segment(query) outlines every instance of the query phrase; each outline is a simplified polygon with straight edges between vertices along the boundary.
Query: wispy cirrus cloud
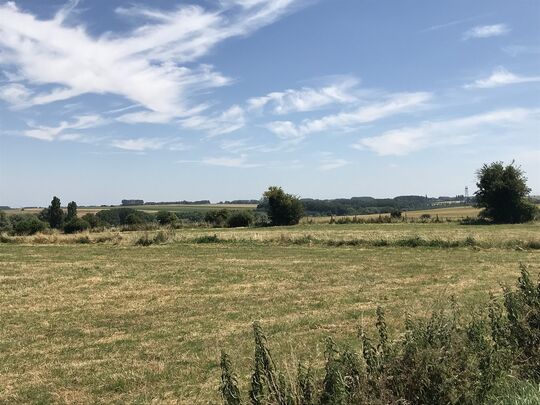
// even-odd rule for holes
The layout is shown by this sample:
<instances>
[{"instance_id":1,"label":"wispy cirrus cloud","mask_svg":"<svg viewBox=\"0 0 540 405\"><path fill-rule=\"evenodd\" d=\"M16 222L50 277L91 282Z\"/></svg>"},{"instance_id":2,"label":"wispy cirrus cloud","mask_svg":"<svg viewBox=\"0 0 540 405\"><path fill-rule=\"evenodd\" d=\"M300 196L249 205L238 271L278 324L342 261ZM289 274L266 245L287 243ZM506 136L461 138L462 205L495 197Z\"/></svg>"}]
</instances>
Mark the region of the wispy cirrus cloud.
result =
<instances>
[{"instance_id":1,"label":"wispy cirrus cloud","mask_svg":"<svg viewBox=\"0 0 540 405\"><path fill-rule=\"evenodd\" d=\"M27 104L32 94L32 92L25 86L19 83L12 83L0 87L0 99L8 103L14 109L24 108Z\"/></svg>"},{"instance_id":2,"label":"wispy cirrus cloud","mask_svg":"<svg viewBox=\"0 0 540 405\"><path fill-rule=\"evenodd\" d=\"M417 126L400 128L388 131L376 136L362 139L352 147L363 150L368 149L380 155L406 155L426 148L451 145L458 145L470 142L474 137L523 129L528 130L540 124L540 109L515 108L511 109L497 110L455 119L440 121L427 121Z\"/></svg>"},{"instance_id":3,"label":"wispy cirrus cloud","mask_svg":"<svg viewBox=\"0 0 540 405\"><path fill-rule=\"evenodd\" d=\"M354 91L359 82L356 78L346 77L336 81L329 85L317 88L307 87L299 89L289 89L282 92L273 92L261 97L250 98L247 102L248 110L262 110L268 107L273 114L287 114L297 112L303 112L312 111L332 105L346 104L358 101Z\"/></svg>"},{"instance_id":4,"label":"wispy cirrus cloud","mask_svg":"<svg viewBox=\"0 0 540 405\"><path fill-rule=\"evenodd\" d=\"M507 85L526 83L536 82L540 82L540 76L520 76L510 72L503 67L497 67L488 78L483 79L479 79L472 83L464 86L466 88L490 88L499 87Z\"/></svg>"},{"instance_id":5,"label":"wispy cirrus cloud","mask_svg":"<svg viewBox=\"0 0 540 405\"><path fill-rule=\"evenodd\" d=\"M319 170L324 171L328 171L337 169L345 166L350 164L350 162L344 159L338 158L325 158L327 159L323 159L320 163Z\"/></svg>"},{"instance_id":6,"label":"wispy cirrus cloud","mask_svg":"<svg viewBox=\"0 0 540 405\"><path fill-rule=\"evenodd\" d=\"M237 130L243 127L246 121L245 116L244 109L237 105L235 105L221 113L208 116L197 115L184 119L179 122L183 128L204 131L208 133L211 136L226 134Z\"/></svg>"},{"instance_id":7,"label":"wispy cirrus cloud","mask_svg":"<svg viewBox=\"0 0 540 405\"><path fill-rule=\"evenodd\" d=\"M114 94L142 106L142 111L123 115L121 120L128 123L147 122L168 122L176 118L186 118L199 113L208 106L195 100L198 91L226 85L231 81L208 65L191 66L218 44L228 38L245 35L273 22L299 4L301 0L229 0L218 3L213 9L192 5L183 5L167 10L150 9L141 6L117 9L117 14L141 19L141 24L129 33L106 33L98 37L90 35L82 25L70 25L66 23L78 1L70 2L51 19L41 19L19 8L12 1L0 5L0 62L11 74L23 78L25 89L18 87L4 88L4 100L19 106L29 106L61 101L85 94ZM53 86L52 90L41 90L42 85Z\"/></svg>"},{"instance_id":8,"label":"wispy cirrus cloud","mask_svg":"<svg viewBox=\"0 0 540 405\"><path fill-rule=\"evenodd\" d=\"M260 166L260 164L256 163L249 162L247 155L243 154L239 156L233 156L211 157L203 158L200 163L205 165L216 166L228 167L233 168L252 168Z\"/></svg>"},{"instance_id":9,"label":"wispy cirrus cloud","mask_svg":"<svg viewBox=\"0 0 540 405\"><path fill-rule=\"evenodd\" d=\"M104 120L98 115L83 115L75 117L73 122L63 121L58 125L53 127L49 126L37 125L31 122L27 125L32 129L24 130L21 134L27 137L48 141L59 140L75 140L80 138L77 135L69 132L75 130L89 129L103 124Z\"/></svg>"},{"instance_id":10,"label":"wispy cirrus cloud","mask_svg":"<svg viewBox=\"0 0 540 405\"><path fill-rule=\"evenodd\" d=\"M502 36L508 34L511 30L506 24L502 24L484 25L480 26L476 26L467 31L463 35L463 39L478 39L494 37L498 36Z\"/></svg>"},{"instance_id":11,"label":"wispy cirrus cloud","mask_svg":"<svg viewBox=\"0 0 540 405\"><path fill-rule=\"evenodd\" d=\"M166 141L160 139L144 138L136 138L132 139L120 139L111 141L111 146L119 149L131 151L136 151L140 152L148 150L155 150L162 149L166 142Z\"/></svg>"},{"instance_id":12,"label":"wispy cirrus cloud","mask_svg":"<svg viewBox=\"0 0 540 405\"><path fill-rule=\"evenodd\" d=\"M350 112L342 112L325 116L317 119L308 119L299 124L296 124L290 121L275 121L267 124L267 128L279 137L287 139L301 139L308 135L313 133L333 131L343 131L355 128L360 125L373 122L393 115L412 111L423 107L428 100L432 97L431 93L423 92L415 92L413 93L400 93L387 96L385 100L362 106Z\"/></svg>"}]
</instances>

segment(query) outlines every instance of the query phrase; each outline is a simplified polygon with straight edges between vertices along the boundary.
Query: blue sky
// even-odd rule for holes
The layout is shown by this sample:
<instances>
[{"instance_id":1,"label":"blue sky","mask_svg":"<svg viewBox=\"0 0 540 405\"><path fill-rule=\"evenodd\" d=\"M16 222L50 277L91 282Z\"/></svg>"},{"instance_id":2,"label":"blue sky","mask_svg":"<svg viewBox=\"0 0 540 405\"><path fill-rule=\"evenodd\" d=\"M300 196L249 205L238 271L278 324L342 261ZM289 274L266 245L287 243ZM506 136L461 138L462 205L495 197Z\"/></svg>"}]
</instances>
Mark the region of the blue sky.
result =
<instances>
[{"instance_id":1,"label":"blue sky","mask_svg":"<svg viewBox=\"0 0 540 405\"><path fill-rule=\"evenodd\" d=\"M514 160L526 171L533 193L540 194L540 5L539 1L455 0L450 1L300 0L116 1L112 0L48 1L0 1L0 205L21 206L47 205L52 195L81 204L117 203L123 198L140 198L153 201L207 199L214 201L259 197L269 185L278 185L303 197L329 198L371 195L381 197L405 194L454 195L463 193L465 185L474 190L475 172L484 162Z\"/></svg>"}]
</instances>

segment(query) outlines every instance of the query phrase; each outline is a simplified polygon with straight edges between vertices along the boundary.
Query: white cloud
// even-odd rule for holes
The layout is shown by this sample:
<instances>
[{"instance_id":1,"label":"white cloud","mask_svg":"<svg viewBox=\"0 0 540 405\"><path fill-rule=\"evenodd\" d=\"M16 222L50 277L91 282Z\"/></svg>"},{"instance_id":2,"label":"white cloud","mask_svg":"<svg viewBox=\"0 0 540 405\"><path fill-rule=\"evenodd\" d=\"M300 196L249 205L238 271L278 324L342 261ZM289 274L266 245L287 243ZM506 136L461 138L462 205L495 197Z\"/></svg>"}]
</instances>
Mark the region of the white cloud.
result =
<instances>
[{"instance_id":1,"label":"white cloud","mask_svg":"<svg viewBox=\"0 0 540 405\"><path fill-rule=\"evenodd\" d=\"M351 163L350 162L346 160L337 158L330 158L322 160L320 167L319 165L319 170L323 171L327 171L336 169L347 165Z\"/></svg>"},{"instance_id":2,"label":"white cloud","mask_svg":"<svg viewBox=\"0 0 540 405\"><path fill-rule=\"evenodd\" d=\"M205 131L211 136L221 135L235 131L241 128L245 125L245 117L244 110L239 106L235 105L220 114L212 116L208 116L196 115L180 121L180 123L184 128Z\"/></svg>"},{"instance_id":3,"label":"white cloud","mask_svg":"<svg viewBox=\"0 0 540 405\"><path fill-rule=\"evenodd\" d=\"M136 138L134 139L125 139L115 140L111 142L112 146L120 149L132 151L138 151L155 150L163 148L165 141L157 139L141 138Z\"/></svg>"},{"instance_id":4,"label":"white cloud","mask_svg":"<svg viewBox=\"0 0 540 405\"><path fill-rule=\"evenodd\" d=\"M406 155L416 151L431 147L463 144L469 142L474 136L489 135L503 131L515 131L521 127L529 128L532 123L540 124L540 109L531 109L517 108L515 109L498 110L466 117L443 121L427 121L416 127L406 127L388 131L380 135L362 139L353 146L358 149L369 149L380 155Z\"/></svg>"},{"instance_id":5,"label":"white cloud","mask_svg":"<svg viewBox=\"0 0 540 405\"><path fill-rule=\"evenodd\" d=\"M237 168L251 168L255 167L260 166L259 164L249 163L246 155L242 155L238 157L212 157L204 158L201 162L202 164L214 166L219 166Z\"/></svg>"},{"instance_id":6,"label":"white cloud","mask_svg":"<svg viewBox=\"0 0 540 405\"><path fill-rule=\"evenodd\" d=\"M294 112L304 112L319 109L330 105L351 103L357 100L353 92L359 81L353 78L345 78L340 81L324 87L318 88L313 88L305 87L299 90L289 89L282 92L273 92L261 97L252 98L247 101L248 109L253 110L261 110L268 106L271 106L271 111L276 114L286 114Z\"/></svg>"},{"instance_id":7,"label":"white cloud","mask_svg":"<svg viewBox=\"0 0 540 405\"><path fill-rule=\"evenodd\" d=\"M414 109L422 107L431 97L431 93L421 92L414 93L402 93L394 94L388 97L383 101L360 107L351 112L344 112L332 115L328 115L318 119L309 119L305 120L299 125L289 121L276 121L267 125L268 129L277 135L282 138L293 138L300 139L312 133L330 131L341 131L351 129L363 124L372 122L395 114L408 112Z\"/></svg>"},{"instance_id":8,"label":"white cloud","mask_svg":"<svg viewBox=\"0 0 540 405\"><path fill-rule=\"evenodd\" d=\"M29 126L33 128L22 132L22 135L33 138L48 141L52 141L56 139L61 140L73 140L80 137L75 134L65 134L65 130L78 130L91 128L103 124L104 120L98 115L84 115L75 117L75 121L73 122L62 121L58 126L54 127L35 125L29 122Z\"/></svg>"},{"instance_id":9,"label":"white cloud","mask_svg":"<svg viewBox=\"0 0 540 405\"><path fill-rule=\"evenodd\" d=\"M463 86L466 88L491 88L514 84L526 83L535 82L540 82L540 76L519 76L510 72L502 67L497 67L488 78L476 80L474 83Z\"/></svg>"},{"instance_id":10,"label":"white cloud","mask_svg":"<svg viewBox=\"0 0 540 405\"><path fill-rule=\"evenodd\" d=\"M32 94L30 90L23 85L18 83L13 83L0 87L0 99L10 104L14 108L20 108L24 107L27 103Z\"/></svg>"},{"instance_id":11,"label":"white cloud","mask_svg":"<svg viewBox=\"0 0 540 405\"><path fill-rule=\"evenodd\" d=\"M464 33L463 37L464 39L479 38L486 38L498 36L502 36L507 34L510 32L510 28L505 24L493 24L495 25L490 25L476 26Z\"/></svg>"},{"instance_id":12,"label":"white cloud","mask_svg":"<svg viewBox=\"0 0 540 405\"><path fill-rule=\"evenodd\" d=\"M200 90L226 85L230 80L214 71L211 66L185 67L187 63L194 63L219 43L231 37L245 35L278 19L301 0L253 0L249 1L228 1L213 9L205 9L199 6L181 5L174 9L164 11L138 7L119 9L118 13L141 17L144 23L130 33L106 33L99 37L93 37L80 25L66 25L65 20L78 2L72 1L60 10L53 19L38 19L33 15L20 9L11 1L0 6L0 64L15 68L28 84L37 88L44 84L58 86L45 93L29 89L38 95L28 101L30 105L41 104L64 100L87 93L118 95L144 107L146 111L123 116L122 120L126 122L163 122L178 117L188 117L201 111L206 105L198 105L193 98Z\"/></svg>"},{"instance_id":13,"label":"white cloud","mask_svg":"<svg viewBox=\"0 0 540 405\"><path fill-rule=\"evenodd\" d=\"M166 149L172 151L184 151L190 148L174 139L139 137L140 138L121 139L117 139L110 142L110 146L120 149L128 151L143 152L149 150L157 150Z\"/></svg>"}]
</instances>

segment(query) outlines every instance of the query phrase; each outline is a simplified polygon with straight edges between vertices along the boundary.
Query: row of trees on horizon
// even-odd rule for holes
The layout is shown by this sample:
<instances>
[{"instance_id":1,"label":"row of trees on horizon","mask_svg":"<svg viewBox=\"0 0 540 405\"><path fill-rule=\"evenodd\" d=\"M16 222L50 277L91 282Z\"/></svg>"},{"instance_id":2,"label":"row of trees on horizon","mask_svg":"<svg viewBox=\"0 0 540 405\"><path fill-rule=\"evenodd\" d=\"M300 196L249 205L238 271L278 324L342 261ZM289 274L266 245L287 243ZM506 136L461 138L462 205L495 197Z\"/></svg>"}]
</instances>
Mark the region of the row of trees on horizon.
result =
<instances>
[{"instance_id":1,"label":"row of trees on horizon","mask_svg":"<svg viewBox=\"0 0 540 405\"><path fill-rule=\"evenodd\" d=\"M0 210L0 231L18 234L32 234L49 228L62 230L66 233L78 232L97 227L134 226L155 222L161 225L169 225L184 219L194 222L204 222L215 227L279 226L296 225L304 215L325 210L328 215L354 215L346 202L352 205L353 209L365 209L375 199L359 198L347 200L303 200L296 196L285 192L281 187L271 186L263 195L255 213L246 210L238 211L223 209L211 210L205 213L178 213L162 210L155 215L128 207L101 210L95 214L88 213L80 217L76 214L78 207L75 201L68 203L66 212L62 209L60 199L54 196L49 206L36 215L30 214L7 215ZM538 208L528 197L531 191L526 184L527 180L523 171L513 163L504 167L502 161L483 166L477 173L478 180L477 184L478 190L475 194L475 204L482 209L479 217L486 222L499 223L520 223L533 220L538 214ZM427 197L406 196L389 199L394 205L383 205L389 203L385 199L382 206L375 206L376 212L389 212L394 217L400 217L401 210L425 208ZM127 204L133 202L139 203L143 200L124 200Z\"/></svg>"}]
</instances>

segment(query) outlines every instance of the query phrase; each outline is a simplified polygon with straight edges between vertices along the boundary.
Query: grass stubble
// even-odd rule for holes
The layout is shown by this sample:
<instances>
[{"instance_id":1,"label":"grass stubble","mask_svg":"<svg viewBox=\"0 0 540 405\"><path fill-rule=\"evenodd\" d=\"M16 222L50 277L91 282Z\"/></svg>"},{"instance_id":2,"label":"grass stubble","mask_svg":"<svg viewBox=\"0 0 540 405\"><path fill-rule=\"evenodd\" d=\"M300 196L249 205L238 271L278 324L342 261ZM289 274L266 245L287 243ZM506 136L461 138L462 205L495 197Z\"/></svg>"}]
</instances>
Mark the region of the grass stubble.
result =
<instances>
[{"instance_id":1,"label":"grass stubble","mask_svg":"<svg viewBox=\"0 0 540 405\"><path fill-rule=\"evenodd\" d=\"M535 241L538 237L538 225L471 227L452 224L380 224L374 225L315 225L295 228L224 230L177 230L166 242L143 246L134 244L142 235L136 232L89 234L90 243L66 243L63 235L44 235L56 240L37 243L30 237L0 246L0 403L219 403L219 350L226 349L236 361L237 370L249 370L252 351L250 325L255 319L262 322L276 356L292 354L305 361L323 357L325 336L347 343L359 325L373 326L376 305L385 307L390 333L396 335L402 330L405 311L417 315L429 315L434 307L456 295L463 307L477 307L487 303L489 292L500 293L499 284L512 284L518 275L518 262L528 265L534 275L540 267L540 251L532 249L513 249L508 241ZM426 239L462 240L470 236L490 247L462 246L447 249L425 246L333 246L328 243L288 243L307 235L318 240L396 240L416 236ZM219 240L230 240L236 243L197 243L197 238L215 235Z\"/></svg>"}]
</instances>

